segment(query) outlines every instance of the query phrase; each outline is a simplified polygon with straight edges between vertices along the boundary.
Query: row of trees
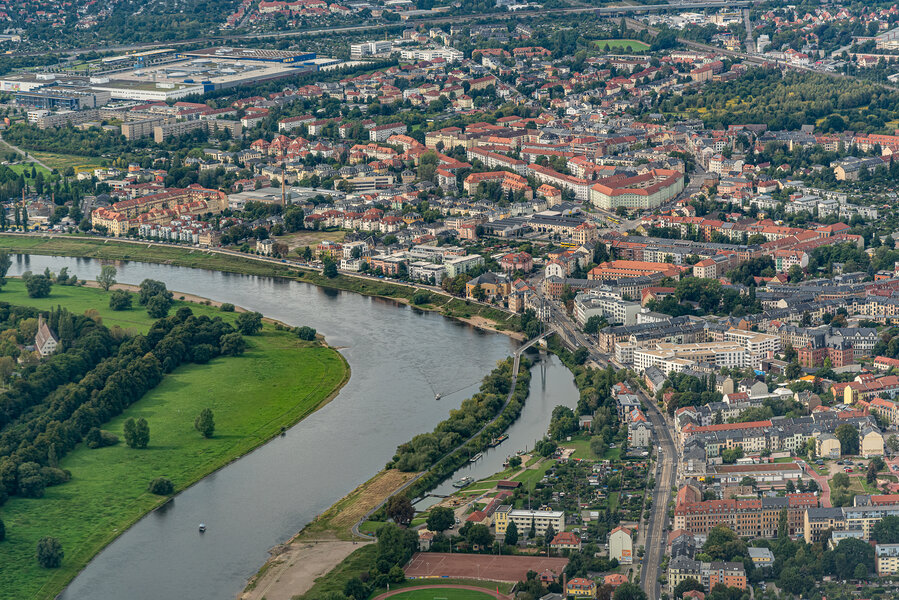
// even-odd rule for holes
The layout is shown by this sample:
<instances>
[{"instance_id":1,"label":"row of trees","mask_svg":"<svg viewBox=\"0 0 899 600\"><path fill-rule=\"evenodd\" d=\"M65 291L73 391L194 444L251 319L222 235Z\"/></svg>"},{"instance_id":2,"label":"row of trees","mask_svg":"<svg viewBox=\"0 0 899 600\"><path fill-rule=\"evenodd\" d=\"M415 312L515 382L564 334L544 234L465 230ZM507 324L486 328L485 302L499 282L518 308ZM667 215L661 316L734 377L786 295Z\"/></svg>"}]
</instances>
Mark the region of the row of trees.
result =
<instances>
[{"instance_id":1,"label":"row of trees","mask_svg":"<svg viewBox=\"0 0 899 600\"><path fill-rule=\"evenodd\" d=\"M45 486L64 482L69 477L56 467L56 462L83 439L95 448L115 442L98 429L158 384L164 376L185 362L203 363L220 354L242 352L244 345L242 334L220 318L196 317L188 307L182 307L173 316L156 321L147 334L120 341L111 335L108 329L88 317L72 317L74 336L71 348L52 356L42 364L26 371L0 399L3 428L0 434L0 499L12 495L40 497ZM125 438L130 447L141 448L149 444L149 426L143 419L126 422ZM211 413L203 412L194 424L203 436L213 435L214 425ZM69 319L65 313L59 313L58 320Z\"/></svg>"}]
</instances>

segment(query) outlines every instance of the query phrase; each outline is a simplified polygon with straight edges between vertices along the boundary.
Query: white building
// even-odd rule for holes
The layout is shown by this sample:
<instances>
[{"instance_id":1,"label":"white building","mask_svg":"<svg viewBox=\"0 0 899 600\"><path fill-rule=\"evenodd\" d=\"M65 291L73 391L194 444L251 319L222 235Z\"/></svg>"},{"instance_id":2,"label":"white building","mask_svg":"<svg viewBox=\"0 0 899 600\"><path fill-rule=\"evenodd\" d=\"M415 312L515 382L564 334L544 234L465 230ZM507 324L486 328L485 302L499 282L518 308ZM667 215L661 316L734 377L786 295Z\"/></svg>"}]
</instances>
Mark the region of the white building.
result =
<instances>
[{"instance_id":1,"label":"white building","mask_svg":"<svg viewBox=\"0 0 899 600\"><path fill-rule=\"evenodd\" d=\"M605 317L610 324L634 325L637 321L637 316L641 310L641 303L624 300L618 297L590 292L581 292L574 299L574 317L582 327L590 317L595 316Z\"/></svg>"},{"instance_id":2,"label":"white building","mask_svg":"<svg viewBox=\"0 0 899 600\"><path fill-rule=\"evenodd\" d=\"M748 353L742 344L734 342L724 342L676 344L664 342L653 344L648 347L638 348L633 351L633 361L635 370L641 373L646 369L652 366L658 367L663 373L676 372L681 372L697 363L706 362L720 367L741 368L749 365L750 358Z\"/></svg>"},{"instance_id":3,"label":"white building","mask_svg":"<svg viewBox=\"0 0 899 600\"><path fill-rule=\"evenodd\" d=\"M615 558L620 564L631 564L633 561L633 544L630 529L620 526L612 530L609 536L609 559Z\"/></svg>"}]
</instances>

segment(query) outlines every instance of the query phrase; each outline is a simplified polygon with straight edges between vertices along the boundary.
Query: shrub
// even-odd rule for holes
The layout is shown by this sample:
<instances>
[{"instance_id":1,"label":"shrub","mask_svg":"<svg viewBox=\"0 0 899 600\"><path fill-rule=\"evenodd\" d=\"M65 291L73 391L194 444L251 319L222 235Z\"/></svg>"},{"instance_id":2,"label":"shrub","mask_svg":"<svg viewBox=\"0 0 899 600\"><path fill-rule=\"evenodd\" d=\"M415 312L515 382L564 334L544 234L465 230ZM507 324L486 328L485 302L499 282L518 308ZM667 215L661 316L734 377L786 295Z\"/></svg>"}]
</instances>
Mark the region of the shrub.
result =
<instances>
[{"instance_id":1,"label":"shrub","mask_svg":"<svg viewBox=\"0 0 899 600\"><path fill-rule=\"evenodd\" d=\"M46 466L41 468L41 475L47 487L57 485L67 482L71 479L71 472L58 468Z\"/></svg>"},{"instance_id":2,"label":"shrub","mask_svg":"<svg viewBox=\"0 0 899 600\"><path fill-rule=\"evenodd\" d=\"M45 568L58 568L61 564L64 554L60 541L56 538L47 536L40 539L37 545L36 555L39 565Z\"/></svg>"},{"instance_id":3,"label":"shrub","mask_svg":"<svg viewBox=\"0 0 899 600\"><path fill-rule=\"evenodd\" d=\"M315 329L307 326L302 326L297 329L297 333L298 337L302 340L309 341L313 341L315 338L317 333Z\"/></svg>"},{"instance_id":4,"label":"shrub","mask_svg":"<svg viewBox=\"0 0 899 600\"><path fill-rule=\"evenodd\" d=\"M88 448L93 449L101 448L107 446L111 446L117 444L119 440L118 436L110 432L101 430L95 427L90 429L84 440Z\"/></svg>"},{"instance_id":5,"label":"shrub","mask_svg":"<svg viewBox=\"0 0 899 600\"><path fill-rule=\"evenodd\" d=\"M229 303L223 303L220 307L220 311L225 312L233 312L235 311L235 307L233 304Z\"/></svg>"},{"instance_id":6,"label":"shrub","mask_svg":"<svg viewBox=\"0 0 899 600\"><path fill-rule=\"evenodd\" d=\"M221 354L225 356L237 356L243 354L247 347L247 343L243 336L238 332L232 332L221 337Z\"/></svg>"},{"instance_id":7,"label":"shrub","mask_svg":"<svg viewBox=\"0 0 899 600\"><path fill-rule=\"evenodd\" d=\"M149 492L156 495L171 495L174 491L174 486L170 479L163 477L158 477L151 481L148 487Z\"/></svg>"},{"instance_id":8,"label":"shrub","mask_svg":"<svg viewBox=\"0 0 899 600\"><path fill-rule=\"evenodd\" d=\"M132 307L132 301L133 299L132 294L124 290L116 290L110 295L109 306L112 310L117 311L130 310Z\"/></svg>"}]
</instances>

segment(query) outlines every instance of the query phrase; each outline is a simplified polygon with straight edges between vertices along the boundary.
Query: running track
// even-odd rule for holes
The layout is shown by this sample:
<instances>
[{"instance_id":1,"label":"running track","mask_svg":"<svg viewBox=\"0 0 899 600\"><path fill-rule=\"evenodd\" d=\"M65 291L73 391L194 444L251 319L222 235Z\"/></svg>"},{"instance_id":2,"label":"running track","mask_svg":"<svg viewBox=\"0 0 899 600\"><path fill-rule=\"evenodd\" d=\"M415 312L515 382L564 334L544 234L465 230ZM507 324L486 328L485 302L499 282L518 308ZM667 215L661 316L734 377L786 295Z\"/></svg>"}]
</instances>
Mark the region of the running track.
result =
<instances>
[{"instance_id":1,"label":"running track","mask_svg":"<svg viewBox=\"0 0 899 600\"><path fill-rule=\"evenodd\" d=\"M434 589L444 589L448 588L469 590L476 591L495 596L503 600L511 600L511 597L486 588L464 585L422 585L420 586L405 587L403 588L383 593L373 599L376 600L384 600L392 596L403 593L417 590Z\"/></svg>"}]
</instances>

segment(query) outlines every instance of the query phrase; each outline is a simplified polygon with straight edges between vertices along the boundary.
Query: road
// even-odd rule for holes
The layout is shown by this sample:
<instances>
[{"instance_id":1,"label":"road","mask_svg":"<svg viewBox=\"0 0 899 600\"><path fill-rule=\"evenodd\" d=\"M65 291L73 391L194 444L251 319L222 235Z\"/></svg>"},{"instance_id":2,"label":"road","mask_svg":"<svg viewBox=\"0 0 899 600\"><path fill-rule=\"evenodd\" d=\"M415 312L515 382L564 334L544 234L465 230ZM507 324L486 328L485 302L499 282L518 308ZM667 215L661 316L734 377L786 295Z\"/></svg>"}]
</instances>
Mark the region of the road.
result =
<instances>
[{"instance_id":1,"label":"road","mask_svg":"<svg viewBox=\"0 0 899 600\"><path fill-rule=\"evenodd\" d=\"M676 483L678 456L668 423L654 399L646 396L641 389L637 391L646 409L646 414L653 426L657 442L661 447L658 457L659 472L656 478L656 485L652 495L652 506L645 530L643 566L641 574L641 584L650 599L659 598L661 590L658 579L661 574L661 565L667 543L668 505L672 489Z\"/></svg>"},{"instance_id":2,"label":"road","mask_svg":"<svg viewBox=\"0 0 899 600\"><path fill-rule=\"evenodd\" d=\"M17 153L21 155L27 159L48 170L48 171L52 171L53 169L46 165L46 164L17 147L4 140L1 133L0 136L0 143L1 143L7 146Z\"/></svg>"},{"instance_id":3,"label":"road","mask_svg":"<svg viewBox=\"0 0 899 600\"><path fill-rule=\"evenodd\" d=\"M676 484L678 468L678 455L671 432L673 429L653 398L647 396L639 387L637 392L646 409L646 414L653 426L656 442L662 449L658 457L659 470L652 495L652 505L645 529L644 550L641 573L641 585L651 600L660 597L660 585L658 580L661 573L661 563L664 556L667 541L668 515L668 505L672 489ZM587 348L593 361L601 366L610 366L617 368L608 355L599 352L591 338L582 332L560 304L552 302L551 319L556 326L564 343L573 349L579 346ZM540 290L539 282L535 287Z\"/></svg>"}]
</instances>

